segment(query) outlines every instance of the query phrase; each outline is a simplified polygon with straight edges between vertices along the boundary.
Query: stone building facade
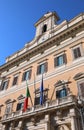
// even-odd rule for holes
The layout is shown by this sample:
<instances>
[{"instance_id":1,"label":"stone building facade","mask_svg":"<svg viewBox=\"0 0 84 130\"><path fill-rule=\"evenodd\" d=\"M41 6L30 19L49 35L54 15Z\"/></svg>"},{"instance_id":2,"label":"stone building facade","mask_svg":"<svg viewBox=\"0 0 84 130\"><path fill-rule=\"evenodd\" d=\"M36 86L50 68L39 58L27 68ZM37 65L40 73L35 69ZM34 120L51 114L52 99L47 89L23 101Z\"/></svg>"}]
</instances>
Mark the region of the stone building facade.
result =
<instances>
[{"instance_id":1,"label":"stone building facade","mask_svg":"<svg viewBox=\"0 0 84 130\"><path fill-rule=\"evenodd\" d=\"M84 119L83 107L84 101L84 12L69 21L64 20L63 22L59 23L58 22L60 19L56 12L48 12L38 20L35 24L36 29L36 33L34 39L28 43L26 43L23 49L17 52L10 56L6 58L6 63L0 66L0 130L84 130L84 125L83 127ZM25 97L26 93L26 81L27 79L28 87L30 92L31 98L28 99L28 109L24 112L22 111ZM40 95L41 97L40 89L42 78L43 76L43 103L44 104L40 105Z\"/></svg>"}]
</instances>

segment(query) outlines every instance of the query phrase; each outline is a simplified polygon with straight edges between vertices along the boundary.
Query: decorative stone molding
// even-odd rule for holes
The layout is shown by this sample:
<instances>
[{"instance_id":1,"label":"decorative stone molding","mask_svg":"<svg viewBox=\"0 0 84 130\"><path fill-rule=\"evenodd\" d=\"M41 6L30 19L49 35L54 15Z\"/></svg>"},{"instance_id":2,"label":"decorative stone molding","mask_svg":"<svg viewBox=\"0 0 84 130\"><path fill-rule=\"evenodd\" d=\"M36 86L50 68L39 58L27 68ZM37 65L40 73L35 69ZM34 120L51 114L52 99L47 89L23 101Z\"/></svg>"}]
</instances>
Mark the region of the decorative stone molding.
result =
<instances>
[{"instance_id":1,"label":"decorative stone molding","mask_svg":"<svg viewBox=\"0 0 84 130\"><path fill-rule=\"evenodd\" d=\"M49 115L45 115L45 122L50 122L50 115L48 114Z\"/></svg>"},{"instance_id":2,"label":"decorative stone molding","mask_svg":"<svg viewBox=\"0 0 84 130\"><path fill-rule=\"evenodd\" d=\"M73 108L71 109L70 110L69 116L70 114L71 118L72 116L76 116L76 113L74 108Z\"/></svg>"}]
</instances>

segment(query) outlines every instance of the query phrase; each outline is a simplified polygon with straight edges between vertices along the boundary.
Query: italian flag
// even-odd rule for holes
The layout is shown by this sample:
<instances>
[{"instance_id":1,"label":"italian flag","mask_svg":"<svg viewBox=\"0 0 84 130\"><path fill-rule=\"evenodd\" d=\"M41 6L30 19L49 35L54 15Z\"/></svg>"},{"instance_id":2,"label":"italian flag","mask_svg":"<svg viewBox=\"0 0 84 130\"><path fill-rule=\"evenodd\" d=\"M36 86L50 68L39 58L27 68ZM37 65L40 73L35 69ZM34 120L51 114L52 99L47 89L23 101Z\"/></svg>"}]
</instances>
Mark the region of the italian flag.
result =
<instances>
[{"instance_id":1,"label":"italian flag","mask_svg":"<svg viewBox=\"0 0 84 130\"><path fill-rule=\"evenodd\" d=\"M27 110L28 106L28 98L30 97L30 93L28 87L28 85L26 91L26 96L23 107L23 112L25 112Z\"/></svg>"}]
</instances>

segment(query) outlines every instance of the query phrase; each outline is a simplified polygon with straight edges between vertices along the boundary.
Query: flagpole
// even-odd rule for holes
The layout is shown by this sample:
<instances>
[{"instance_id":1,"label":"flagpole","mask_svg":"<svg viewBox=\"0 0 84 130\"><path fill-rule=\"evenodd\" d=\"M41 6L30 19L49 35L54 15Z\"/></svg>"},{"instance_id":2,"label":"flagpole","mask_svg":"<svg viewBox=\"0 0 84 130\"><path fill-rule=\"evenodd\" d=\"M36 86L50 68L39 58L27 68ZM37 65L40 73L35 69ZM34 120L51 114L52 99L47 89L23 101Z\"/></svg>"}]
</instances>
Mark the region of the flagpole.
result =
<instances>
[{"instance_id":1,"label":"flagpole","mask_svg":"<svg viewBox=\"0 0 84 130\"><path fill-rule=\"evenodd\" d=\"M30 93L30 98L32 106L33 106L32 97L31 99L31 95ZM26 79L26 83L29 90L28 84Z\"/></svg>"},{"instance_id":2,"label":"flagpole","mask_svg":"<svg viewBox=\"0 0 84 130\"><path fill-rule=\"evenodd\" d=\"M42 79L40 89L40 105L43 105L43 101L44 99L43 94L44 90L43 85L43 73L42 75Z\"/></svg>"},{"instance_id":3,"label":"flagpole","mask_svg":"<svg viewBox=\"0 0 84 130\"><path fill-rule=\"evenodd\" d=\"M36 96L36 85L35 74L34 75L34 86L35 98Z\"/></svg>"}]
</instances>

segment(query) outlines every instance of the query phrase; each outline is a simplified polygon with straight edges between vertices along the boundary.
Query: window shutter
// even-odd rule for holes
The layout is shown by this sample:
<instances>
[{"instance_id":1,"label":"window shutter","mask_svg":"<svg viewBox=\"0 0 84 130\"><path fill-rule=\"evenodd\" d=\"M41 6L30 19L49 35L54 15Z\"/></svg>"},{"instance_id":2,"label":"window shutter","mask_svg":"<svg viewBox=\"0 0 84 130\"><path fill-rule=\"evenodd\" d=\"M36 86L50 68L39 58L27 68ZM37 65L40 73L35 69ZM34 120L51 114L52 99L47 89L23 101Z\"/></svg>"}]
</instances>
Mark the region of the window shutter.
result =
<instances>
[{"instance_id":1,"label":"window shutter","mask_svg":"<svg viewBox=\"0 0 84 130\"><path fill-rule=\"evenodd\" d=\"M81 95L79 96L82 96L84 99L84 82L80 84Z\"/></svg>"},{"instance_id":2,"label":"window shutter","mask_svg":"<svg viewBox=\"0 0 84 130\"><path fill-rule=\"evenodd\" d=\"M67 64L65 63L67 63L67 58L65 52L63 55L63 63Z\"/></svg>"},{"instance_id":3,"label":"window shutter","mask_svg":"<svg viewBox=\"0 0 84 130\"><path fill-rule=\"evenodd\" d=\"M57 65L57 57L55 57L54 60L54 67L58 66Z\"/></svg>"},{"instance_id":4,"label":"window shutter","mask_svg":"<svg viewBox=\"0 0 84 130\"><path fill-rule=\"evenodd\" d=\"M37 75L41 74L40 73L40 66L41 65L37 66Z\"/></svg>"},{"instance_id":5,"label":"window shutter","mask_svg":"<svg viewBox=\"0 0 84 130\"><path fill-rule=\"evenodd\" d=\"M74 49L73 51L74 53L74 57L76 60L77 56L77 51L76 50L78 49Z\"/></svg>"},{"instance_id":6,"label":"window shutter","mask_svg":"<svg viewBox=\"0 0 84 130\"><path fill-rule=\"evenodd\" d=\"M3 86L3 80L2 80L0 88L0 92L2 90Z\"/></svg>"},{"instance_id":7,"label":"window shutter","mask_svg":"<svg viewBox=\"0 0 84 130\"><path fill-rule=\"evenodd\" d=\"M13 85L16 85L17 84L18 76L17 76L15 77L14 77L13 81Z\"/></svg>"},{"instance_id":8,"label":"window shutter","mask_svg":"<svg viewBox=\"0 0 84 130\"><path fill-rule=\"evenodd\" d=\"M6 90L7 89L9 84L9 79L7 82Z\"/></svg>"},{"instance_id":9,"label":"window shutter","mask_svg":"<svg viewBox=\"0 0 84 130\"><path fill-rule=\"evenodd\" d=\"M81 52L79 47L77 48L78 56L79 57L81 57Z\"/></svg>"},{"instance_id":10,"label":"window shutter","mask_svg":"<svg viewBox=\"0 0 84 130\"><path fill-rule=\"evenodd\" d=\"M28 78L30 81L31 77L32 70L29 70L29 76Z\"/></svg>"},{"instance_id":11,"label":"window shutter","mask_svg":"<svg viewBox=\"0 0 84 130\"><path fill-rule=\"evenodd\" d=\"M48 95L46 94L44 94L44 99L43 97L44 100L42 101L46 102L48 97Z\"/></svg>"},{"instance_id":12,"label":"window shutter","mask_svg":"<svg viewBox=\"0 0 84 130\"><path fill-rule=\"evenodd\" d=\"M19 109L19 104L18 102L16 109L17 112Z\"/></svg>"},{"instance_id":13,"label":"window shutter","mask_svg":"<svg viewBox=\"0 0 84 130\"><path fill-rule=\"evenodd\" d=\"M22 81L24 81L25 73L24 71L22 78Z\"/></svg>"},{"instance_id":14,"label":"window shutter","mask_svg":"<svg viewBox=\"0 0 84 130\"><path fill-rule=\"evenodd\" d=\"M60 97L59 93L60 95L59 91L56 91L56 98L59 98Z\"/></svg>"},{"instance_id":15,"label":"window shutter","mask_svg":"<svg viewBox=\"0 0 84 130\"><path fill-rule=\"evenodd\" d=\"M44 68L44 72L47 72L48 70L48 62L45 62L44 64L45 70Z\"/></svg>"}]
</instances>

